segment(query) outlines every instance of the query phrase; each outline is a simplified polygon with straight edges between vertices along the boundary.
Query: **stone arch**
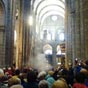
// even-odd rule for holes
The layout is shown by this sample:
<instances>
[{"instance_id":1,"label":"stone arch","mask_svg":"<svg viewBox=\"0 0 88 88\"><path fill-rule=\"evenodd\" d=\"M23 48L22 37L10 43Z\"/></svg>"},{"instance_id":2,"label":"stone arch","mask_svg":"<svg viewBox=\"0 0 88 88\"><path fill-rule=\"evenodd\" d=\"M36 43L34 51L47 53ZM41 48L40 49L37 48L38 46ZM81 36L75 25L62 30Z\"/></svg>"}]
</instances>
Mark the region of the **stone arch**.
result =
<instances>
[{"instance_id":1,"label":"stone arch","mask_svg":"<svg viewBox=\"0 0 88 88\"><path fill-rule=\"evenodd\" d=\"M64 20L65 12L65 0L57 0L53 1L47 0L35 0L33 5L33 9L35 17L35 21L36 25L35 28L36 26L36 31L39 31L37 32L38 34L40 30L41 32L41 28L43 24L47 17L50 17L52 15L57 15L63 18Z\"/></svg>"},{"instance_id":2,"label":"stone arch","mask_svg":"<svg viewBox=\"0 0 88 88\"><path fill-rule=\"evenodd\" d=\"M40 0L36 3L38 4L35 4L37 0L34 1L35 6L34 10L36 14L38 12L36 12L39 7L39 5L43 3L43 2L47 0ZM61 0L56 0L62 2L62 3L66 3L65 2Z\"/></svg>"}]
</instances>

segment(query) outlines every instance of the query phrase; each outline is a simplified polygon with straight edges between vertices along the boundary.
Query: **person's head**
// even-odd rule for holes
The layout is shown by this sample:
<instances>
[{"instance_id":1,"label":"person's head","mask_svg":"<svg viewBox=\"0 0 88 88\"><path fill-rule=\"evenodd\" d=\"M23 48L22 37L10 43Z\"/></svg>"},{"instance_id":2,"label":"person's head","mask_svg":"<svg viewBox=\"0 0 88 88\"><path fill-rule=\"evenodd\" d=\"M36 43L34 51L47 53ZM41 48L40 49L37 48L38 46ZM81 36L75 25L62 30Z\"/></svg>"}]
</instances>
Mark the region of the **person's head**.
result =
<instances>
[{"instance_id":1,"label":"person's head","mask_svg":"<svg viewBox=\"0 0 88 88\"><path fill-rule=\"evenodd\" d=\"M23 88L23 86L19 85L14 85L9 88Z\"/></svg>"},{"instance_id":2,"label":"person's head","mask_svg":"<svg viewBox=\"0 0 88 88\"><path fill-rule=\"evenodd\" d=\"M66 82L62 80L57 80L57 82L56 80L52 86L52 88L68 88L68 86Z\"/></svg>"},{"instance_id":3,"label":"person's head","mask_svg":"<svg viewBox=\"0 0 88 88\"><path fill-rule=\"evenodd\" d=\"M39 87L40 88L48 88L48 82L45 80L41 80L38 85Z\"/></svg>"},{"instance_id":4,"label":"person's head","mask_svg":"<svg viewBox=\"0 0 88 88\"><path fill-rule=\"evenodd\" d=\"M9 87L17 84L21 84L21 80L18 78L13 77L8 80L8 85Z\"/></svg>"},{"instance_id":5,"label":"person's head","mask_svg":"<svg viewBox=\"0 0 88 88\"><path fill-rule=\"evenodd\" d=\"M30 82L35 82L37 77L35 72L33 71L29 71L27 74L27 81Z\"/></svg>"},{"instance_id":6,"label":"person's head","mask_svg":"<svg viewBox=\"0 0 88 88\"><path fill-rule=\"evenodd\" d=\"M79 83L84 83L85 81L86 76L85 75L84 73L80 72L81 73L77 73L75 76L75 81Z\"/></svg>"},{"instance_id":7,"label":"person's head","mask_svg":"<svg viewBox=\"0 0 88 88\"><path fill-rule=\"evenodd\" d=\"M85 61L85 62L88 67L88 60Z\"/></svg>"},{"instance_id":8,"label":"person's head","mask_svg":"<svg viewBox=\"0 0 88 88\"><path fill-rule=\"evenodd\" d=\"M52 75L53 77L54 71L48 71L48 73L51 77Z\"/></svg>"},{"instance_id":9,"label":"person's head","mask_svg":"<svg viewBox=\"0 0 88 88\"><path fill-rule=\"evenodd\" d=\"M79 71L82 73L86 75L88 75L88 70L84 68L83 68Z\"/></svg>"},{"instance_id":10,"label":"person's head","mask_svg":"<svg viewBox=\"0 0 88 88\"><path fill-rule=\"evenodd\" d=\"M0 67L0 78L4 76L4 72Z\"/></svg>"},{"instance_id":11,"label":"person's head","mask_svg":"<svg viewBox=\"0 0 88 88\"><path fill-rule=\"evenodd\" d=\"M45 71L41 71L38 75L38 79L41 80L45 79L46 73Z\"/></svg>"},{"instance_id":12,"label":"person's head","mask_svg":"<svg viewBox=\"0 0 88 88\"><path fill-rule=\"evenodd\" d=\"M20 74L20 70L18 69L15 70L15 75L19 75Z\"/></svg>"}]
</instances>

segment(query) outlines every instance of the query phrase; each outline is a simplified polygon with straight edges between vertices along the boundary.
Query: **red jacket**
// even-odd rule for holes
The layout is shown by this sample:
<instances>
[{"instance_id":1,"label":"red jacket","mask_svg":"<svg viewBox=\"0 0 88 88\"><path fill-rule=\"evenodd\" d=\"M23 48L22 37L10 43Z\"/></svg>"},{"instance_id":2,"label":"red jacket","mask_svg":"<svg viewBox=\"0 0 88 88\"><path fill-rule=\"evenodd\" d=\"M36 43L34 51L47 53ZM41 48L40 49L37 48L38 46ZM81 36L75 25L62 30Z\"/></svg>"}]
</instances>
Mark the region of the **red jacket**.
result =
<instances>
[{"instance_id":1,"label":"red jacket","mask_svg":"<svg viewBox=\"0 0 88 88\"><path fill-rule=\"evenodd\" d=\"M74 83L73 86L73 88L88 88L85 84L78 83Z\"/></svg>"}]
</instances>

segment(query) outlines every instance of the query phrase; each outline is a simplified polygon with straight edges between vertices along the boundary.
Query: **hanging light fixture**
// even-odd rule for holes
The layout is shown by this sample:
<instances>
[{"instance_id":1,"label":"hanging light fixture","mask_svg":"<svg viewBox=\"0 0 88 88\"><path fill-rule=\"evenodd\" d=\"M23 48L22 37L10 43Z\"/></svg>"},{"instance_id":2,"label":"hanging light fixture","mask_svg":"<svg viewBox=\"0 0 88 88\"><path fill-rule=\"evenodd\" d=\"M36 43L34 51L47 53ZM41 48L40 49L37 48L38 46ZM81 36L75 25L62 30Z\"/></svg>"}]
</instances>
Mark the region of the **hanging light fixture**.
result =
<instances>
[{"instance_id":1,"label":"hanging light fixture","mask_svg":"<svg viewBox=\"0 0 88 88\"><path fill-rule=\"evenodd\" d=\"M57 16L52 16L51 20L52 18L52 21L56 21L57 20Z\"/></svg>"},{"instance_id":2,"label":"hanging light fixture","mask_svg":"<svg viewBox=\"0 0 88 88\"><path fill-rule=\"evenodd\" d=\"M29 16L28 22L31 27L33 24L33 17L31 16Z\"/></svg>"}]
</instances>

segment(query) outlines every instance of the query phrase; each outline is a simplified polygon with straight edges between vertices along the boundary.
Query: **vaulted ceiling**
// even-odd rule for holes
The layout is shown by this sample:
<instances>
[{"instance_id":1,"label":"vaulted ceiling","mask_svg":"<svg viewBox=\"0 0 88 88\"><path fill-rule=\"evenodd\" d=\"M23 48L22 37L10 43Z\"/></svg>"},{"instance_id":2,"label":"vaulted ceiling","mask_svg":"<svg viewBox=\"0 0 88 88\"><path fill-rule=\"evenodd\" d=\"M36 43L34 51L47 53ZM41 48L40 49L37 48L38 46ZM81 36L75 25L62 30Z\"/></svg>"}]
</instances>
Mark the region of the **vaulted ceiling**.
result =
<instances>
[{"instance_id":1,"label":"vaulted ceiling","mask_svg":"<svg viewBox=\"0 0 88 88\"><path fill-rule=\"evenodd\" d=\"M52 15L56 15L60 16L64 18L65 14L65 0L35 0L34 5L34 11L36 15L36 18L39 22L39 24L43 24L44 20L48 17Z\"/></svg>"}]
</instances>

